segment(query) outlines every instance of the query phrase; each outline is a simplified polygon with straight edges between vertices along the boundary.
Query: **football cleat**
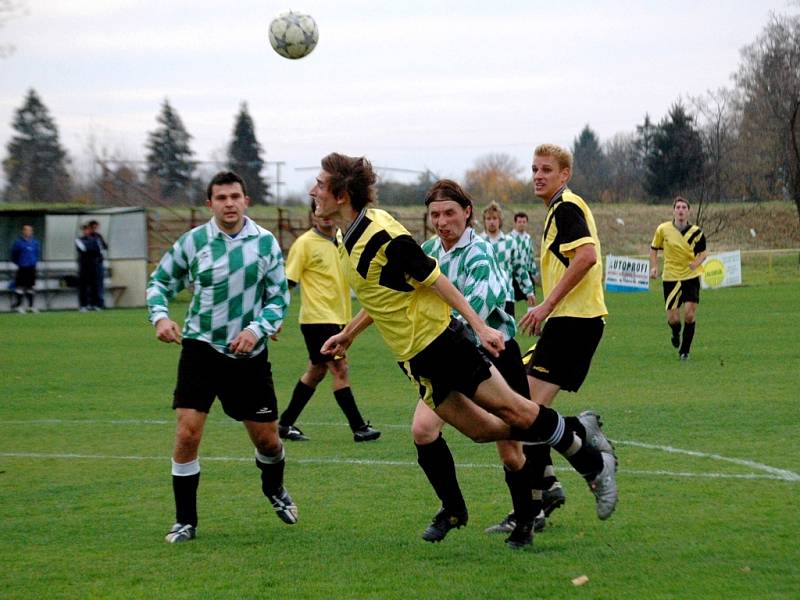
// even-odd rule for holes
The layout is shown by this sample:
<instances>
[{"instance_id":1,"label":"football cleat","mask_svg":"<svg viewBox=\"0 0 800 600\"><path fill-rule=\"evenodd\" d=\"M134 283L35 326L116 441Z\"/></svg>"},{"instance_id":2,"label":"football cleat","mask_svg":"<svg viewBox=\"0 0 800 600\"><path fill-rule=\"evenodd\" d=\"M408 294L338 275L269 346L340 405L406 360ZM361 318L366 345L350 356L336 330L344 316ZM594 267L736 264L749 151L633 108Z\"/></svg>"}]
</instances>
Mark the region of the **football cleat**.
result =
<instances>
[{"instance_id":1,"label":"football cleat","mask_svg":"<svg viewBox=\"0 0 800 600\"><path fill-rule=\"evenodd\" d=\"M501 522L495 525L488 527L483 531L486 533L505 533L503 534L511 533L514 529L516 525L516 519L513 512L507 515Z\"/></svg>"},{"instance_id":2,"label":"football cleat","mask_svg":"<svg viewBox=\"0 0 800 600\"><path fill-rule=\"evenodd\" d=\"M589 482L589 486L595 496L596 502L596 511L598 516L601 520L605 520L609 518L613 512L618 501L618 493L615 476L616 475L617 463L615 456L609 453L602 452L603 464L603 468L593 481Z\"/></svg>"},{"instance_id":3,"label":"football cleat","mask_svg":"<svg viewBox=\"0 0 800 600\"><path fill-rule=\"evenodd\" d=\"M278 517L285 523L291 525L297 523L298 519L298 510L291 497L285 488L281 487L277 494L269 496L268 497Z\"/></svg>"},{"instance_id":4,"label":"football cleat","mask_svg":"<svg viewBox=\"0 0 800 600\"><path fill-rule=\"evenodd\" d=\"M536 533L542 532L545 528L546 524L546 516L543 510L541 510L538 515L534 518L533 525L533 531Z\"/></svg>"},{"instance_id":5,"label":"football cleat","mask_svg":"<svg viewBox=\"0 0 800 600\"><path fill-rule=\"evenodd\" d=\"M279 425L279 434L280 438L285 439L291 441L309 441L309 438L303 434L303 432L293 425L283 426L285 425Z\"/></svg>"},{"instance_id":6,"label":"football cleat","mask_svg":"<svg viewBox=\"0 0 800 600\"><path fill-rule=\"evenodd\" d=\"M196 538L196 529L194 526L187 524L175 523L165 537L165 541L169 543L180 543L192 540Z\"/></svg>"},{"instance_id":7,"label":"football cleat","mask_svg":"<svg viewBox=\"0 0 800 600\"><path fill-rule=\"evenodd\" d=\"M506 539L505 542L508 548L515 550L520 550L532 545L533 543L533 535L534 521L528 522L518 522L511 533Z\"/></svg>"},{"instance_id":8,"label":"football cleat","mask_svg":"<svg viewBox=\"0 0 800 600\"><path fill-rule=\"evenodd\" d=\"M565 504L566 500L566 496L563 488L559 482L555 482L549 489L542 492L542 508L545 517L549 517L551 513Z\"/></svg>"},{"instance_id":9,"label":"football cleat","mask_svg":"<svg viewBox=\"0 0 800 600\"><path fill-rule=\"evenodd\" d=\"M590 447L594 448L600 452L607 453L614 455L614 447L602 431L602 420L600 416L594 412L588 410L580 413L578 419L583 426L586 432L586 441Z\"/></svg>"},{"instance_id":10,"label":"football cleat","mask_svg":"<svg viewBox=\"0 0 800 600\"><path fill-rule=\"evenodd\" d=\"M689 359L689 354L687 353L681 353L679 356L680 361L688 361Z\"/></svg>"},{"instance_id":11,"label":"football cleat","mask_svg":"<svg viewBox=\"0 0 800 600\"><path fill-rule=\"evenodd\" d=\"M460 528L466 525L468 521L468 514L466 508L462 511L451 513L443 507L436 513L431 524L425 530L422 535L422 539L429 542L438 542L442 541L450 530Z\"/></svg>"},{"instance_id":12,"label":"football cleat","mask_svg":"<svg viewBox=\"0 0 800 600\"><path fill-rule=\"evenodd\" d=\"M353 431L353 437L355 442L360 442L376 440L381 436L381 432L371 427L369 421L359 428Z\"/></svg>"}]
</instances>

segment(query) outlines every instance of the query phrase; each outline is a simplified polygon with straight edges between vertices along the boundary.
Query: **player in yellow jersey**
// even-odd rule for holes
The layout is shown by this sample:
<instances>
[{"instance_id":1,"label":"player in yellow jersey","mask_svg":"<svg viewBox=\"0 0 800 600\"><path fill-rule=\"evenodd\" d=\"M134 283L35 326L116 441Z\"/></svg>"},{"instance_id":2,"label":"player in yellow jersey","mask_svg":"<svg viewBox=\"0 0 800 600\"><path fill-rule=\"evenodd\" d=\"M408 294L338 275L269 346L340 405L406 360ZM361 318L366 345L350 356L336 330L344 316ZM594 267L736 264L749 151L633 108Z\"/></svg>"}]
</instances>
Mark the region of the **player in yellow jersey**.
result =
<instances>
[{"instance_id":1,"label":"player in yellow jersey","mask_svg":"<svg viewBox=\"0 0 800 600\"><path fill-rule=\"evenodd\" d=\"M358 335L373 322L424 402L442 419L475 441L486 442L507 439L548 444L564 455L572 466L583 475L595 495L597 514L600 519L608 519L616 505L615 458L577 436L562 416L548 407L535 404L512 390L497 370L468 337L464 325L450 314L452 308L462 315L483 347L494 357L505 348L503 334L487 325L448 279L442 275L436 260L426 255L404 227L386 212L374 207L376 177L369 160L333 153L322 159L320 172L310 193L317 203L317 216L333 218L344 232L339 248L344 272L362 307L361 311L337 334L328 339L321 351L329 355L343 355ZM441 540L450 529L466 525L467 513L452 514L443 508L434 519L434 524L441 529Z\"/></svg>"},{"instance_id":2,"label":"player in yellow jersey","mask_svg":"<svg viewBox=\"0 0 800 600\"><path fill-rule=\"evenodd\" d=\"M664 251L663 285L667 320L672 332L671 342L674 347L679 349L679 358L684 361L688 359L695 332L695 322L697 306L700 294L700 274L701 266L707 255L705 237L701 227L689 223L690 204L685 198L678 196L673 203L673 220L662 223L657 228L651 243L650 258L650 277L655 280L658 276L658 250ZM681 338L681 321L680 308L683 304L684 309L683 320L683 335Z\"/></svg>"},{"instance_id":3,"label":"player in yellow jersey","mask_svg":"<svg viewBox=\"0 0 800 600\"><path fill-rule=\"evenodd\" d=\"M535 148L532 166L534 194L545 203L547 209L540 249L541 277L543 300L527 312L519 322L521 331L540 336L527 363L531 399L543 406L551 406L560 390L577 392L588 373L593 356L602 336L607 312L604 302L600 243L592 214L587 204L567 187L572 174L572 156L567 150L551 143ZM601 432L601 420L594 412L584 411L578 416L565 419L581 438L613 456L613 448ZM545 477L543 499L550 511L564 502L564 494L554 474L548 448L542 445L540 460Z\"/></svg>"},{"instance_id":4,"label":"player in yellow jersey","mask_svg":"<svg viewBox=\"0 0 800 600\"><path fill-rule=\"evenodd\" d=\"M347 419L355 442L373 441L380 437L380 432L365 422L358 408L350 386L347 360L343 357L329 357L320 353L321 345L332 335L338 333L351 317L351 307L349 290L340 267L336 236L337 230L330 219L319 218L314 215L315 205L312 199L311 206L312 228L300 236L290 247L285 268L290 289L300 284L301 307L298 319L308 352L309 360L306 370L295 385L289 405L280 416L279 431L281 438L296 441L309 440L295 424L302 411L327 373L331 373L334 398Z\"/></svg>"}]
</instances>

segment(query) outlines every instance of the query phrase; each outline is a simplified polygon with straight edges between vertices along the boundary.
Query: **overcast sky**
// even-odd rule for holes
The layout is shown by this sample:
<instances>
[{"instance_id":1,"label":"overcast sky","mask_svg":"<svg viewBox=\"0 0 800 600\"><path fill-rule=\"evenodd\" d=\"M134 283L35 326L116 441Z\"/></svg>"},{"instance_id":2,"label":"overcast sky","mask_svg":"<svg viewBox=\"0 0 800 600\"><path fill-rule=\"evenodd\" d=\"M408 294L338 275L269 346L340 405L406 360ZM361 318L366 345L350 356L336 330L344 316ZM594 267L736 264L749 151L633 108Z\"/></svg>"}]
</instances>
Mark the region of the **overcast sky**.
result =
<instances>
[{"instance_id":1,"label":"overcast sky","mask_svg":"<svg viewBox=\"0 0 800 600\"><path fill-rule=\"evenodd\" d=\"M268 161L283 161L284 192L302 192L315 173L296 169L317 164L331 150L366 156L379 166L431 171L458 179L482 154L509 153L527 167L533 146L548 141L569 146L587 122L604 141L618 132L631 132L646 112L658 121L675 100L729 85L743 46L752 42L767 22L770 12L798 11L788 0L684 0L658 1L586 0L454 1L300 0L295 4L256 0L27 0L28 11L0 28L0 44L14 44L16 52L0 61L0 154L5 156L13 117L29 88L36 88L58 124L61 140L78 168L87 169L90 141L107 156L143 160L146 133L154 129L162 101L168 97L193 138L192 147L199 161L223 158L240 102L247 102ZM319 27L320 43L310 56L295 62L278 56L269 46L266 31L272 16L288 8L313 15Z\"/></svg>"}]
</instances>

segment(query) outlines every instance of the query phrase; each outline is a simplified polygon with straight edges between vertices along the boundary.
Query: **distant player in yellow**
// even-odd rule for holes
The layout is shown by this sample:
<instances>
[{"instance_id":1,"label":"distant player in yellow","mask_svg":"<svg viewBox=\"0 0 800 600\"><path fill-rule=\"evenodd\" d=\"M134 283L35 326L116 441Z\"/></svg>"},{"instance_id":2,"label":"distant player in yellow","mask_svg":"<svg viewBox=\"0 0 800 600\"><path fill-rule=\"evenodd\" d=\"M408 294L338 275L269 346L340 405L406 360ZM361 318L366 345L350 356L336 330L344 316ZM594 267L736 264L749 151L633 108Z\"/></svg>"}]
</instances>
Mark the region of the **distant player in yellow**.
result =
<instances>
[{"instance_id":1,"label":"distant player in yellow","mask_svg":"<svg viewBox=\"0 0 800 600\"><path fill-rule=\"evenodd\" d=\"M651 243L650 258L650 277L655 280L658 276L658 250L664 250L663 286L668 323L672 331L671 342L674 348L679 348L679 358L687 361L695 332L695 323L696 311L700 293L700 268L707 255L705 237L701 227L689 223L690 204L685 198L678 196L673 202L673 220L659 224ZM680 306L684 305L683 334L681 338L681 323Z\"/></svg>"},{"instance_id":2,"label":"distant player in yellow","mask_svg":"<svg viewBox=\"0 0 800 600\"><path fill-rule=\"evenodd\" d=\"M336 227L330 219L314 216L315 204L312 199L311 210L313 227L302 235L292 244L287 257L285 270L290 289L300 283L301 308L298 319L308 352L309 358L307 369L296 384L289 405L280 416L279 431L281 438L294 441L308 441L307 437L294 424L328 371L331 373L333 394L337 403L346 417L356 442L371 441L379 438L380 432L365 422L356 404L349 382L347 359L343 356L332 357L320 353L320 348L329 337L338 333L351 318L351 306L349 289L340 266Z\"/></svg>"}]
</instances>

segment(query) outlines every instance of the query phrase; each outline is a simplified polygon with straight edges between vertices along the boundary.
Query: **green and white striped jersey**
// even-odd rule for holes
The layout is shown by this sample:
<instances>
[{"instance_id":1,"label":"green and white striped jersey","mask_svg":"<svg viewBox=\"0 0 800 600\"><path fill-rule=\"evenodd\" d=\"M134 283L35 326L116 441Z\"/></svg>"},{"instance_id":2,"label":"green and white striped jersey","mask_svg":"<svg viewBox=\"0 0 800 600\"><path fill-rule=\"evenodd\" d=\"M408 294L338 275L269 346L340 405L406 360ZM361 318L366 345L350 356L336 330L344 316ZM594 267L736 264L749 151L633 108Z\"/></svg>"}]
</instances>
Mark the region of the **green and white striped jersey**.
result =
<instances>
[{"instance_id":1,"label":"green and white striped jersey","mask_svg":"<svg viewBox=\"0 0 800 600\"><path fill-rule=\"evenodd\" d=\"M220 230L213 218L209 222L183 234L163 257L148 281L146 296L149 318L153 324L168 316L168 302L187 285L193 285L193 294L185 319L183 330L183 337L206 342L223 354L234 356L227 347L244 328L251 331L259 341L249 356L254 356L265 348L267 338L279 329L289 303L289 296L282 253L273 234L245 216L245 225L234 238Z\"/></svg>"},{"instance_id":2,"label":"green and white striped jersey","mask_svg":"<svg viewBox=\"0 0 800 600\"><path fill-rule=\"evenodd\" d=\"M519 252L514 238L500 231L497 237L493 239L485 232L481 236L491 244L498 264L506 279L507 293L507 301L514 301L513 279L516 279L525 295L533 293L534 288L528 270Z\"/></svg>"},{"instance_id":3,"label":"green and white striped jersey","mask_svg":"<svg viewBox=\"0 0 800 600\"><path fill-rule=\"evenodd\" d=\"M525 232L520 233L513 229L510 234L516 242L521 262L529 272L535 276L538 274L538 268L534 259L532 239L529 233Z\"/></svg>"},{"instance_id":4,"label":"green and white striped jersey","mask_svg":"<svg viewBox=\"0 0 800 600\"><path fill-rule=\"evenodd\" d=\"M465 297L471 306L489 326L502 332L506 340L514 338L516 334L516 325L514 319L504 311L507 291L504 278L496 261L491 245L477 234L471 227L467 227L459 240L449 251L445 251L438 236L427 240L422 244L423 251L437 260L441 271ZM453 315L462 320L478 342L474 333L461 315L453 310Z\"/></svg>"}]
</instances>

